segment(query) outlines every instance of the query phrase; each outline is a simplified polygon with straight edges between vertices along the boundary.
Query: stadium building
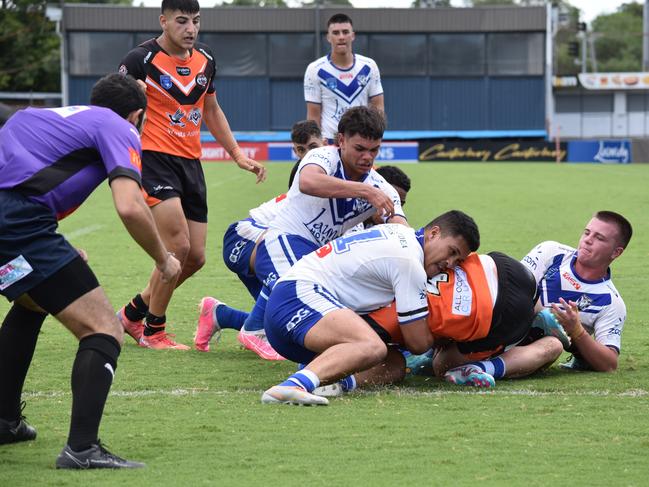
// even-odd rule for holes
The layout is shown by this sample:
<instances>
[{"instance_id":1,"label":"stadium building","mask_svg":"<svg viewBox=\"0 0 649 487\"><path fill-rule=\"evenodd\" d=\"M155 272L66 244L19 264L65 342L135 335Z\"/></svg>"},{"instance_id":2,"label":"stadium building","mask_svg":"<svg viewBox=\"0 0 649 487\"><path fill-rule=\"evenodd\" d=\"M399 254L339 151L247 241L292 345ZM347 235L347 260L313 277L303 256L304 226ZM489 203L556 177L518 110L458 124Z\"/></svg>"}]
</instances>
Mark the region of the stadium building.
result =
<instances>
[{"instance_id":1,"label":"stadium building","mask_svg":"<svg viewBox=\"0 0 649 487\"><path fill-rule=\"evenodd\" d=\"M285 140L292 123L305 117L306 111L303 95L303 75L307 64L330 51L325 36L327 19L336 12L346 12L353 20L356 33L354 51L375 58L381 71L390 131L386 138L401 140L490 141L502 139L536 141L554 137L558 124L566 125L561 135L567 138L648 136L649 126L644 116L640 128L631 112L641 105L646 116L647 90L631 94L601 91L592 93L580 86L553 95L551 42L546 33L551 31L547 7L507 7L406 9L222 8L202 8L200 41L211 46L217 61L217 96L234 130L241 132L279 132L278 140ZM86 104L91 85L106 72L115 71L124 54L140 43L159 34L159 9L101 5L65 5L61 24L64 42L64 95L68 104ZM461 143L453 146L466 155L467 144ZM623 109L627 122L622 125L619 112ZM545 153L552 150L546 141ZM267 141L277 136L266 134Z\"/></svg>"}]
</instances>

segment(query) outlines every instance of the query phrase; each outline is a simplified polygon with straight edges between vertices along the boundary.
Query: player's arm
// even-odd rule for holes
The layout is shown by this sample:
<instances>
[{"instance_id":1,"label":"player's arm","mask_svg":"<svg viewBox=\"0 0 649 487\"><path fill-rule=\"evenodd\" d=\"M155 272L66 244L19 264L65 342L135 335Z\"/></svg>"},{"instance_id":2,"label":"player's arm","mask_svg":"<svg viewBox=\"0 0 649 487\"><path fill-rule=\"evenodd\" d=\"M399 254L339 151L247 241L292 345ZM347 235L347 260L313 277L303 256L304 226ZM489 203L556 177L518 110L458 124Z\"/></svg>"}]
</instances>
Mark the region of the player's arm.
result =
<instances>
[{"instance_id":1,"label":"player's arm","mask_svg":"<svg viewBox=\"0 0 649 487\"><path fill-rule=\"evenodd\" d=\"M306 106L307 110L306 119L314 121L320 126L321 124L321 119L322 109L321 104L306 102Z\"/></svg>"},{"instance_id":2,"label":"player's arm","mask_svg":"<svg viewBox=\"0 0 649 487\"><path fill-rule=\"evenodd\" d=\"M604 372L610 372L616 370L618 365L618 352L613 348L604 344L600 343L587 333L580 322L579 311L576 303L572 301L566 302L563 298L559 298L560 304L553 303L552 306L553 313L566 332L571 337L572 346L576 347L583 359L587 361L594 370Z\"/></svg>"},{"instance_id":3,"label":"player's arm","mask_svg":"<svg viewBox=\"0 0 649 487\"><path fill-rule=\"evenodd\" d=\"M322 95L320 85L314 70L313 64L310 64L305 71L304 80L304 100L305 98L307 112L306 119L315 121L321 127L322 101Z\"/></svg>"},{"instance_id":4,"label":"player's arm","mask_svg":"<svg viewBox=\"0 0 649 487\"><path fill-rule=\"evenodd\" d=\"M422 354L429 350L433 345L434 339L433 335L429 327L428 328L426 317L406 324L400 325L400 329L407 349L414 354Z\"/></svg>"},{"instance_id":5,"label":"player's arm","mask_svg":"<svg viewBox=\"0 0 649 487\"><path fill-rule=\"evenodd\" d=\"M369 104L382 112L385 112L384 101L384 95L382 94L370 98L369 100Z\"/></svg>"},{"instance_id":6,"label":"player's arm","mask_svg":"<svg viewBox=\"0 0 649 487\"><path fill-rule=\"evenodd\" d=\"M114 205L119 216L130 235L148 255L152 257L165 282L172 281L180 274L181 268L179 261L172 255L168 253L161 239L150 211L145 202L138 184L135 180L128 177L115 177L110 184Z\"/></svg>"},{"instance_id":7,"label":"player's arm","mask_svg":"<svg viewBox=\"0 0 649 487\"><path fill-rule=\"evenodd\" d=\"M233 135L226 117L216 99L216 96L206 96L204 106L204 120L207 127L213 136L224 148L240 168L256 174L257 178L257 183L262 182L266 179L266 169L264 165L246 156L238 145Z\"/></svg>"},{"instance_id":8,"label":"player's arm","mask_svg":"<svg viewBox=\"0 0 649 487\"><path fill-rule=\"evenodd\" d=\"M377 211L380 215L390 216L394 214L394 204L391 198L381 190L370 185L353 181L347 181L328 175L322 167L315 164L307 164L300 169L299 174L299 188L302 193L317 197L326 198L359 198L364 199L370 203Z\"/></svg>"}]
</instances>

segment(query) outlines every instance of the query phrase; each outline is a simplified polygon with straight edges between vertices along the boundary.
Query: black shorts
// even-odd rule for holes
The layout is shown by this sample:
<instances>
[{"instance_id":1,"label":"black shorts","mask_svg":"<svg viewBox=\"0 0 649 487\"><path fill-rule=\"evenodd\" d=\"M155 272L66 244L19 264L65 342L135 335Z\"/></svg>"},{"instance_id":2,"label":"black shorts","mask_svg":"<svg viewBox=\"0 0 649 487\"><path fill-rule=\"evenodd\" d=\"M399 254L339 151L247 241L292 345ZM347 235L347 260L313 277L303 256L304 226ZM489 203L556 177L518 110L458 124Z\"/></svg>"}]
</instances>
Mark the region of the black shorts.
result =
<instances>
[{"instance_id":1,"label":"black shorts","mask_svg":"<svg viewBox=\"0 0 649 487\"><path fill-rule=\"evenodd\" d=\"M206 224L208 211L205 179L200 160L196 159L189 159L158 152L144 150L142 157L142 185L148 196L146 201L151 208L162 201L179 196L186 219Z\"/></svg>"},{"instance_id":2,"label":"black shorts","mask_svg":"<svg viewBox=\"0 0 649 487\"><path fill-rule=\"evenodd\" d=\"M529 332L534 316L534 304L536 292L536 282L530 271L518 261L500 252L492 252L488 254L496 263L498 282L498 294L494 308L490 331L486 337L475 341L457 343L458 349L462 354L467 354L491 351L495 354L503 351L505 347L513 345L521 341Z\"/></svg>"},{"instance_id":3,"label":"black shorts","mask_svg":"<svg viewBox=\"0 0 649 487\"><path fill-rule=\"evenodd\" d=\"M41 204L34 202L17 192L8 190L0 190L0 294L12 301L40 284L79 256L77 250L61 235L56 232L58 223L52 210Z\"/></svg>"}]
</instances>

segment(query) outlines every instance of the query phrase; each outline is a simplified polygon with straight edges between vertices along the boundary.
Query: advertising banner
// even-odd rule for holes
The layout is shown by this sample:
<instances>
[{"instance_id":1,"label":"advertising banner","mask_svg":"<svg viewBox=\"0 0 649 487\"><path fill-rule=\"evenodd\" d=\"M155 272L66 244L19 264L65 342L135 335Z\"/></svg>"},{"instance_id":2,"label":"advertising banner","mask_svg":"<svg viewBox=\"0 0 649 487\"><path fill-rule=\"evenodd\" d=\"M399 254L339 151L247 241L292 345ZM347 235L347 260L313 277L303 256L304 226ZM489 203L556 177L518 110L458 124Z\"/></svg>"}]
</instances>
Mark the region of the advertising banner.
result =
<instances>
[{"instance_id":1,"label":"advertising banner","mask_svg":"<svg viewBox=\"0 0 649 487\"><path fill-rule=\"evenodd\" d=\"M202 142L202 151L201 162L212 162L229 161L232 159L221 145L215 142ZM241 142L239 145L242 151L250 158L259 161L263 161L268 160L268 143L253 143Z\"/></svg>"},{"instance_id":2,"label":"advertising banner","mask_svg":"<svg viewBox=\"0 0 649 487\"><path fill-rule=\"evenodd\" d=\"M568 142L568 162L581 162L616 163L631 163L631 144L629 140L599 140L597 141L574 141Z\"/></svg>"},{"instance_id":3,"label":"advertising banner","mask_svg":"<svg viewBox=\"0 0 649 487\"><path fill-rule=\"evenodd\" d=\"M554 143L545 141L522 141L472 140L446 141L430 140L420 142L419 160L423 162L448 161L474 161L478 162L495 161L557 161L557 150ZM566 143L559 143L558 161L566 161Z\"/></svg>"},{"instance_id":4,"label":"advertising banner","mask_svg":"<svg viewBox=\"0 0 649 487\"><path fill-rule=\"evenodd\" d=\"M376 161L380 163L395 162L417 162L418 156L418 148L419 144L416 142L383 142L378 155ZM268 145L268 161L286 161L297 160L297 156L293 152L291 143L270 142Z\"/></svg>"},{"instance_id":5,"label":"advertising banner","mask_svg":"<svg viewBox=\"0 0 649 487\"><path fill-rule=\"evenodd\" d=\"M639 89L644 90L649 89L649 72L624 72L622 73L582 73L578 74L579 81L584 88L594 90L612 90L610 89L635 90Z\"/></svg>"}]
</instances>

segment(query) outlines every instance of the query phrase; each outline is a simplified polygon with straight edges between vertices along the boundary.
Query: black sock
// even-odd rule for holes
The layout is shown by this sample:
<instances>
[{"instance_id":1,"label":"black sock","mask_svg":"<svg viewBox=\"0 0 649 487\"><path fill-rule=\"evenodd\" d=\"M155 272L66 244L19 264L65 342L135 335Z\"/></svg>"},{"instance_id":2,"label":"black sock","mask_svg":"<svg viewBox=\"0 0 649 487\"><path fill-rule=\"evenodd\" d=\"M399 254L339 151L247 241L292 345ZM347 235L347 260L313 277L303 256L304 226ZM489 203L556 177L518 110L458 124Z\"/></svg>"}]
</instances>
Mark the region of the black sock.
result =
<instances>
[{"instance_id":1,"label":"black sock","mask_svg":"<svg viewBox=\"0 0 649 487\"><path fill-rule=\"evenodd\" d=\"M75 452L87 449L98 441L98 431L106 399L111 386L118 357L120 353L120 346L117 340L109 335L97 333L86 337L80 341L78 350L73 366L71 379L73 400L68 444Z\"/></svg>"},{"instance_id":2,"label":"black sock","mask_svg":"<svg viewBox=\"0 0 649 487\"><path fill-rule=\"evenodd\" d=\"M144 332L143 332L145 336L150 336L154 334L165 330L166 320L166 315L160 316L156 316L147 311L146 315Z\"/></svg>"},{"instance_id":3,"label":"black sock","mask_svg":"<svg viewBox=\"0 0 649 487\"><path fill-rule=\"evenodd\" d=\"M7 314L0 329L0 418L10 421L19 419L21 411L20 406L21 394L27 372L31 363L40 330L47 314L32 311L24 307L14 303L12 307Z\"/></svg>"},{"instance_id":4,"label":"black sock","mask_svg":"<svg viewBox=\"0 0 649 487\"><path fill-rule=\"evenodd\" d=\"M124 312L127 318L131 321L140 321L144 318L148 311L148 307L142 299L141 294L137 294L125 307Z\"/></svg>"}]
</instances>

